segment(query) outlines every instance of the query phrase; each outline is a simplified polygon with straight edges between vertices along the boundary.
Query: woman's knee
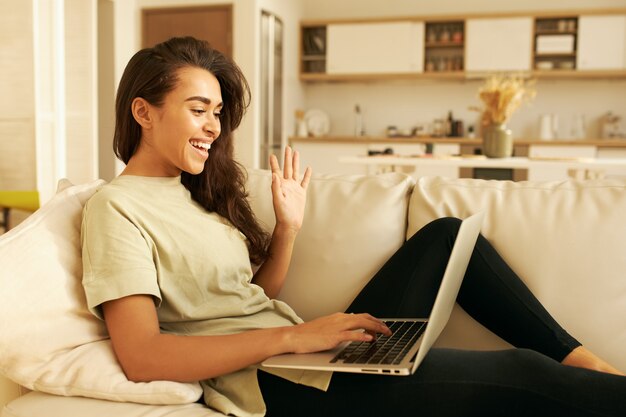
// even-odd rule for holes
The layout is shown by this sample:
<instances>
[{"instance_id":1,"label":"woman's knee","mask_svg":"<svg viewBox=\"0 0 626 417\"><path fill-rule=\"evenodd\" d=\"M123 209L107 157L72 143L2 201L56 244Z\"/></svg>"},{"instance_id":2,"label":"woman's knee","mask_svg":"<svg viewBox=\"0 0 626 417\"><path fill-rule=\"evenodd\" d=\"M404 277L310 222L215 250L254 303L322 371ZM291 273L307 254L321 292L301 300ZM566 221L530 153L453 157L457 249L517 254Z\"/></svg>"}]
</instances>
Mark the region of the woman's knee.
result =
<instances>
[{"instance_id":1,"label":"woman's knee","mask_svg":"<svg viewBox=\"0 0 626 417\"><path fill-rule=\"evenodd\" d=\"M413 235L409 240L416 238L419 234L431 234L438 237L447 236L456 237L462 221L458 218L452 217L443 217L434 220L424 226Z\"/></svg>"},{"instance_id":2,"label":"woman's knee","mask_svg":"<svg viewBox=\"0 0 626 417\"><path fill-rule=\"evenodd\" d=\"M428 224L443 230L448 230L456 233L460 227L462 220L458 218L454 217L443 217L434 220Z\"/></svg>"}]
</instances>

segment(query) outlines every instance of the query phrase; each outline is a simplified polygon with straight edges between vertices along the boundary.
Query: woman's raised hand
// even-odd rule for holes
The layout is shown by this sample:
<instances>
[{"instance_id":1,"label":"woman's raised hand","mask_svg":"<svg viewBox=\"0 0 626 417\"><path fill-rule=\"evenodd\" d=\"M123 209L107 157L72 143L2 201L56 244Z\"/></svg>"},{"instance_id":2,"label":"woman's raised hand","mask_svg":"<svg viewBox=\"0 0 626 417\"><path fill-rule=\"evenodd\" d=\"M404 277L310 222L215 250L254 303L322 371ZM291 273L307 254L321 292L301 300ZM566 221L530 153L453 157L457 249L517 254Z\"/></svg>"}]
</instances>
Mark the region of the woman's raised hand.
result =
<instances>
[{"instance_id":1,"label":"woman's raised hand","mask_svg":"<svg viewBox=\"0 0 626 417\"><path fill-rule=\"evenodd\" d=\"M377 332L388 336L392 334L387 326L380 320L366 313L360 314L354 314L336 313L331 315L322 317L317 319L288 328L288 351L296 353L305 353L316 352L331 349L345 341L373 341Z\"/></svg>"},{"instance_id":2,"label":"woman's raised hand","mask_svg":"<svg viewBox=\"0 0 626 417\"><path fill-rule=\"evenodd\" d=\"M302 225L306 200L306 192L311 176L311 169L307 167L301 182L299 179L299 155L297 151L293 152L290 147L286 147L284 157L283 170L280 169L279 162L275 155L270 155L270 165L272 173L272 187L273 203L276 219L276 226L295 231L299 231Z\"/></svg>"}]
</instances>

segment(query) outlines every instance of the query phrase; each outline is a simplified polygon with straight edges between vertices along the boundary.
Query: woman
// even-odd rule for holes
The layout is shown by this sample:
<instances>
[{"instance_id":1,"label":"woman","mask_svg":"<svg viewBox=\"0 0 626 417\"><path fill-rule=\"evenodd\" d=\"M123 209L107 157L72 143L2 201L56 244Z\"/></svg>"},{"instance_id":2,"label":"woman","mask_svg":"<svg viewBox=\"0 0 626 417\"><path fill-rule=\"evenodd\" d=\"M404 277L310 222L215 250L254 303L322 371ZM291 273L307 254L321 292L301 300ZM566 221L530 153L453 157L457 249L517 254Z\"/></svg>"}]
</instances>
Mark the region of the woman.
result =
<instances>
[{"instance_id":1,"label":"woman","mask_svg":"<svg viewBox=\"0 0 626 417\"><path fill-rule=\"evenodd\" d=\"M226 414L251 415L267 415L473 415L526 415L534 413L589 415L615 415L626 412L626 377L581 346L555 322L482 236L479 240L458 299L463 308L509 342L524 349L488 353L433 349L414 376L397 378L308 371L257 369L260 362L276 353L325 351L347 340L372 340L376 333L391 334L384 324L374 316L426 316L431 308L459 223L456 219L442 219L427 225L401 247L362 291L347 311L304 323L289 306L275 299L283 284L297 233L301 227L311 171L307 167L300 181L298 153L286 148L282 171L276 157L270 157L276 225L270 238L258 225L246 200L244 171L233 159L232 131L239 125L248 103L249 89L238 66L205 43L191 38L177 38L138 52L130 61L121 79L116 104L115 152L127 165L122 173L93 196L85 207L82 231L85 292L92 312L105 320L117 358L130 381L202 381L205 403ZM253 275L251 261L260 266Z\"/></svg>"}]
</instances>

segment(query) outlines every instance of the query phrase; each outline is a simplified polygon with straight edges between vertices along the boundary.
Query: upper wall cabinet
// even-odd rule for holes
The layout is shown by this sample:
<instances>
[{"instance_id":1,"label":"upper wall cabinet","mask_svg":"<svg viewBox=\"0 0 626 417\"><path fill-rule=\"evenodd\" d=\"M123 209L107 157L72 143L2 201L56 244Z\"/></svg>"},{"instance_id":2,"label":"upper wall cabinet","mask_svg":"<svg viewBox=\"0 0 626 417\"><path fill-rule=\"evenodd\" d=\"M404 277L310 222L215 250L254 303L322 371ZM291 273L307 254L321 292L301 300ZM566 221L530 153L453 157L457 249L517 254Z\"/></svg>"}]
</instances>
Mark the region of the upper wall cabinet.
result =
<instances>
[{"instance_id":1,"label":"upper wall cabinet","mask_svg":"<svg viewBox=\"0 0 626 417\"><path fill-rule=\"evenodd\" d=\"M327 28L327 54L326 69L328 74L393 74L415 72L422 72L424 60L424 25L420 22L393 22L385 23L330 24Z\"/></svg>"},{"instance_id":2,"label":"upper wall cabinet","mask_svg":"<svg viewBox=\"0 0 626 417\"><path fill-rule=\"evenodd\" d=\"M350 81L409 78L454 79L460 80L492 72L521 72L541 78L626 78L626 9L580 11L496 14L477 14L469 16L415 16L407 18L302 22L301 27L300 79L307 81Z\"/></svg>"},{"instance_id":3,"label":"upper wall cabinet","mask_svg":"<svg viewBox=\"0 0 626 417\"><path fill-rule=\"evenodd\" d=\"M467 71L525 71L530 70L531 63L532 47L533 19L529 17L517 17L513 18L492 18L470 19L466 20L466 31L467 35L466 46L466 63L465 67Z\"/></svg>"},{"instance_id":4,"label":"upper wall cabinet","mask_svg":"<svg viewBox=\"0 0 626 417\"><path fill-rule=\"evenodd\" d=\"M626 68L626 15L610 16L583 16L579 17L577 68L580 70L616 70Z\"/></svg>"}]
</instances>

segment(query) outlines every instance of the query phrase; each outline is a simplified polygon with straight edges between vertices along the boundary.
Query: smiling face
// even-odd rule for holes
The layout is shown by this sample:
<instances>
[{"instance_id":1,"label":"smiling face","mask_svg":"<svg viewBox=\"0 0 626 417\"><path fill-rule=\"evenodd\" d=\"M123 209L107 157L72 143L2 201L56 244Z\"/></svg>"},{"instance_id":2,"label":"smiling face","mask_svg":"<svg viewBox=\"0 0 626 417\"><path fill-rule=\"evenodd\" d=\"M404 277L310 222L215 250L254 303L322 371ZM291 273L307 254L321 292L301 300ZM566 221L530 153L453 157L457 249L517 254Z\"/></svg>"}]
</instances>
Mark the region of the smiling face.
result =
<instances>
[{"instance_id":1,"label":"smiling face","mask_svg":"<svg viewBox=\"0 0 626 417\"><path fill-rule=\"evenodd\" d=\"M178 81L174 89L166 95L162 105L156 107L140 97L133 100L133 115L142 128L141 142L135 154L131 157L123 174L150 176L178 176L183 171L194 175L202 172L209 153L211 143L217 139L221 131L220 114L222 107L222 100L220 84L214 75L204 69L193 67L186 67L176 71Z\"/></svg>"}]
</instances>

